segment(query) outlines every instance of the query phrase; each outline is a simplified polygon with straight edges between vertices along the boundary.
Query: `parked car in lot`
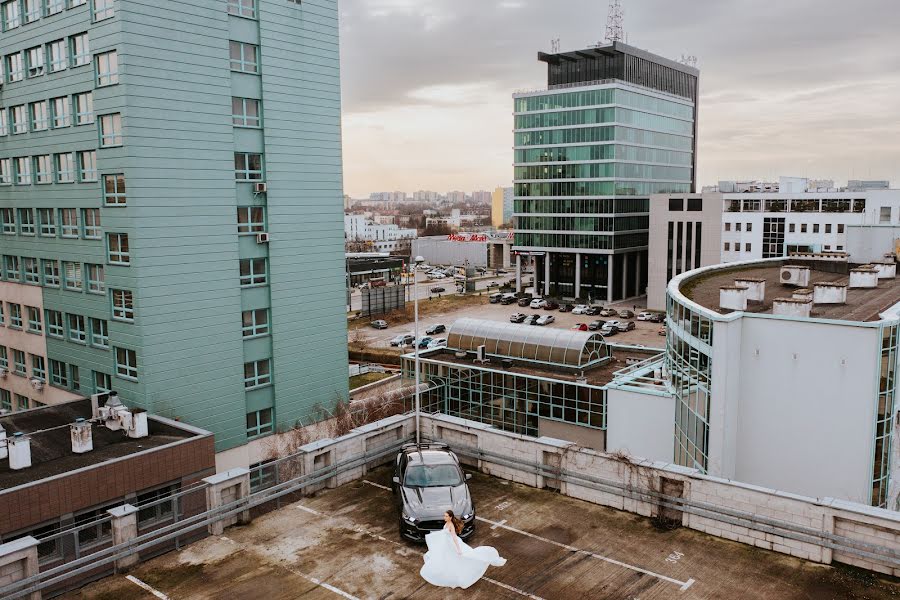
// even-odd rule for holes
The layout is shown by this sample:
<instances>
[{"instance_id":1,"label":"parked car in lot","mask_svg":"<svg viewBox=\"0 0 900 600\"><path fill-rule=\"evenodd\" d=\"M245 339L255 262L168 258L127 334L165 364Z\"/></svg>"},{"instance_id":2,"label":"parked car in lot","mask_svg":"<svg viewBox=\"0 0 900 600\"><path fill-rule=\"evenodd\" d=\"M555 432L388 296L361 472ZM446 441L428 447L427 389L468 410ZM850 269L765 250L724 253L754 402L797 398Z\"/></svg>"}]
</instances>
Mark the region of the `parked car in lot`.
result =
<instances>
[{"instance_id":1,"label":"parked car in lot","mask_svg":"<svg viewBox=\"0 0 900 600\"><path fill-rule=\"evenodd\" d=\"M664 337L667 335L667 332L665 327L663 327L658 330L658 335Z\"/></svg>"},{"instance_id":2,"label":"parked car in lot","mask_svg":"<svg viewBox=\"0 0 900 600\"><path fill-rule=\"evenodd\" d=\"M586 310L587 311L589 307L588 306L583 304L578 304L580 305L576 305L571 309L572 314L579 315L584 315Z\"/></svg>"},{"instance_id":3,"label":"parked car in lot","mask_svg":"<svg viewBox=\"0 0 900 600\"><path fill-rule=\"evenodd\" d=\"M617 314L616 310L609 308L607 308L600 311L599 315L605 317L612 317L617 316Z\"/></svg>"},{"instance_id":4,"label":"parked car in lot","mask_svg":"<svg viewBox=\"0 0 900 600\"><path fill-rule=\"evenodd\" d=\"M653 321L657 313L653 313L646 311L642 311L637 316L637 321Z\"/></svg>"},{"instance_id":5,"label":"parked car in lot","mask_svg":"<svg viewBox=\"0 0 900 600\"><path fill-rule=\"evenodd\" d=\"M514 313L509 319L511 323L523 323L527 317L525 314L521 313Z\"/></svg>"},{"instance_id":6,"label":"parked car in lot","mask_svg":"<svg viewBox=\"0 0 900 600\"><path fill-rule=\"evenodd\" d=\"M588 324L588 329L592 331L597 331L601 329L607 322L603 320L594 320Z\"/></svg>"},{"instance_id":7,"label":"parked car in lot","mask_svg":"<svg viewBox=\"0 0 900 600\"><path fill-rule=\"evenodd\" d=\"M435 324L425 330L426 335L433 335L445 332L446 330L446 326L442 324Z\"/></svg>"},{"instance_id":8,"label":"parked car in lot","mask_svg":"<svg viewBox=\"0 0 900 600\"><path fill-rule=\"evenodd\" d=\"M608 337L613 336L619 333L618 327L610 326L608 322L607 324L603 326L600 330L600 332L604 337Z\"/></svg>"},{"instance_id":9,"label":"parked car in lot","mask_svg":"<svg viewBox=\"0 0 900 600\"><path fill-rule=\"evenodd\" d=\"M430 349L442 347L446 347L447 343L447 338L434 338L428 345L428 349Z\"/></svg>"},{"instance_id":10,"label":"parked car in lot","mask_svg":"<svg viewBox=\"0 0 900 600\"><path fill-rule=\"evenodd\" d=\"M583 323L577 323L571 327L572 330L581 331L587 331L589 330L589 326L587 324Z\"/></svg>"},{"instance_id":11,"label":"parked car in lot","mask_svg":"<svg viewBox=\"0 0 900 600\"><path fill-rule=\"evenodd\" d=\"M573 304L561 304L559 308L559 312L565 313L567 312L571 312L573 308Z\"/></svg>"},{"instance_id":12,"label":"parked car in lot","mask_svg":"<svg viewBox=\"0 0 900 600\"><path fill-rule=\"evenodd\" d=\"M535 324L540 326L544 326L555 322L555 317L550 314L541 316L536 320Z\"/></svg>"},{"instance_id":13,"label":"parked car in lot","mask_svg":"<svg viewBox=\"0 0 900 600\"><path fill-rule=\"evenodd\" d=\"M559 308L559 304L556 302L552 300L545 300L543 308L547 310L555 310Z\"/></svg>"},{"instance_id":14,"label":"parked car in lot","mask_svg":"<svg viewBox=\"0 0 900 600\"><path fill-rule=\"evenodd\" d=\"M629 319L634 318L635 314L633 311L625 309L618 311L618 316L621 318L625 319Z\"/></svg>"},{"instance_id":15,"label":"parked car in lot","mask_svg":"<svg viewBox=\"0 0 900 600\"><path fill-rule=\"evenodd\" d=\"M620 328L623 324L624 323L618 320L610 320L605 323L603 327L612 327L621 330Z\"/></svg>"},{"instance_id":16,"label":"parked car in lot","mask_svg":"<svg viewBox=\"0 0 900 600\"><path fill-rule=\"evenodd\" d=\"M419 340L418 344L418 348L420 349L424 349L428 348L429 344L432 342L433 338L429 337L424 337Z\"/></svg>"},{"instance_id":17,"label":"parked car in lot","mask_svg":"<svg viewBox=\"0 0 900 600\"><path fill-rule=\"evenodd\" d=\"M665 315L661 313L654 313L651 318L650 321L656 323L664 323L665 321Z\"/></svg>"},{"instance_id":18,"label":"parked car in lot","mask_svg":"<svg viewBox=\"0 0 900 600\"><path fill-rule=\"evenodd\" d=\"M620 332L625 332L630 331L635 329L637 327L633 321L627 321L619 324L617 328L618 328Z\"/></svg>"},{"instance_id":19,"label":"parked car in lot","mask_svg":"<svg viewBox=\"0 0 900 600\"><path fill-rule=\"evenodd\" d=\"M535 298L531 300L529 305L531 309L540 309L544 307L547 301L539 298Z\"/></svg>"},{"instance_id":20,"label":"parked car in lot","mask_svg":"<svg viewBox=\"0 0 900 600\"><path fill-rule=\"evenodd\" d=\"M594 316L599 315L602 309L601 307L591 306L590 306L585 310L584 314L590 316Z\"/></svg>"},{"instance_id":21,"label":"parked car in lot","mask_svg":"<svg viewBox=\"0 0 900 600\"><path fill-rule=\"evenodd\" d=\"M513 293L506 293L501 296L500 303L503 305L507 305L512 304L517 302L517 296Z\"/></svg>"},{"instance_id":22,"label":"parked car in lot","mask_svg":"<svg viewBox=\"0 0 900 600\"><path fill-rule=\"evenodd\" d=\"M415 336L412 334L401 334L389 340L392 347L410 345L415 341Z\"/></svg>"},{"instance_id":23,"label":"parked car in lot","mask_svg":"<svg viewBox=\"0 0 900 600\"><path fill-rule=\"evenodd\" d=\"M532 300L530 297L523 297L518 299L517 304L518 306L523 307L527 307L531 304Z\"/></svg>"},{"instance_id":24,"label":"parked car in lot","mask_svg":"<svg viewBox=\"0 0 900 600\"><path fill-rule=\"evenodd\" d=\"M497 292L498 293L494 293L489 296L489 303L499 303L503 297L503 293Z\"/></svg>"},{"instance_id":25,"label":"parked car in lot","mask_svg":"<svg viewBox=\"0 0 900 600\"><path fill-rule=\"evenodd\" d=\"M528 325L535 325L537 321L540 317L540 315L536 314L530 314L532 315L527 315L525 319L522 322L523 324Z\"/></svg>"},{"instance_id":26,"label":"parked car in lot","mask_svg":"<svg viewBox=\"0 0 900 600\"><path fill-rule=\"evenodd\" d=\"M370 326L376 329L382 330L388 328L388 324L386 321L382 320L375 320L370 323Z\"/></svg>"},{"instance_id":27,"label":"parked car in lot","mask_svg":"<svg viewBox=\"0 0 900 600\"><path fill-rule=\"evenodd\" d=\"M447 290L443 287L439 286L435 286L430 289L431 294L438 294L443 293Z\"/></svg>"},{"instance_id":28,"label":"parked car in lot","mask_svg":"<svg viewBox=\"0 0 900 600\"><path fill-rule=\"evenodd\" d=\"M395 460L392 488L398 513L400 534L402 538L417 542L423 542L427 533L441 530L444 526L443 514L450 509L463 521L463 527L459 537L465 541L475 533L475 506L466 483L472 476L463 472L456 455L445 444L404 444Z\"/></svg>"}]
</instances>

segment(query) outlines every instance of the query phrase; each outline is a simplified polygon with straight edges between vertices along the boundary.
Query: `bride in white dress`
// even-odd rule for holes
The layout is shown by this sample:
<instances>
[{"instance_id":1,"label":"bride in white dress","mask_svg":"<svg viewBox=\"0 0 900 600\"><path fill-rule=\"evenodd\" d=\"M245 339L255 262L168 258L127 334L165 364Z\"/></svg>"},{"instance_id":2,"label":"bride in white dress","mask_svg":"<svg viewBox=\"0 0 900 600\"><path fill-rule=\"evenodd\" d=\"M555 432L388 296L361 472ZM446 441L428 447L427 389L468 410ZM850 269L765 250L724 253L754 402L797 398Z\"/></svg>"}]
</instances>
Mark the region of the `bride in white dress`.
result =
<instances>
[{"instance_id":1,"label":"bride in white dress","mask_svg":"<svg viewBox=\"0 0 900 600\"><path fill-rule=\"evenodd\" d=\"M444 514L445 527L441 530L427 534L425 538L428 549L424 556L424 564L420 571L420 575L431 584L439 587L468 588L483 576L489 565L502 566L506 563L495 548L487 546L472 548L459 539L457 534L462 530L462 523L450 510Z\"/></svg>"}]
</instances>

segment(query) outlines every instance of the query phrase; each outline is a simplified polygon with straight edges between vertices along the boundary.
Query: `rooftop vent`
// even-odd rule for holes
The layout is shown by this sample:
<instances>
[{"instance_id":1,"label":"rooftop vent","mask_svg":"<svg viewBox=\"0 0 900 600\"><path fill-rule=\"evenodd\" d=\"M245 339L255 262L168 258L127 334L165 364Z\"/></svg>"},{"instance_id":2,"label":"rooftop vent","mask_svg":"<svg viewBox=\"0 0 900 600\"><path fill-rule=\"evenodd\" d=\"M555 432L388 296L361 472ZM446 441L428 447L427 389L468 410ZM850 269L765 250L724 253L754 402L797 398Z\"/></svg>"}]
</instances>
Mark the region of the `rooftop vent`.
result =
<instances>
[{"instance_id":1,"label":"rooftop vent","mask_svg":"<svg viewBox=\"0 0 900 600\"><path fill-rule=\"evenodd\" d=\"M802 288L795 290L792 294L792 299L812 302L814 298L814 295L812 290L808 288Z\"/></svg>"},{"instance_id":2,"label":"rooftop vent","mask_svg":"<svg viewBox=\"0 0 900 600\"><path fill-rule=\"evenodd\" d=\"M847 292L848 284L844 282L819 282L814 284L813 299L814 304L845 304L847 300Z\"/></svg>"},{"instance_id":3,"label":"rooftop vent","mask_svg":"<svg viewBox=\"0 0 900 600\"><path fill-rule=\"evenodd\" d=\"M92 435L92 426L90 422L80 417L76 422L70 425L70 434L73 453L80 454L86 453L93 450Z\"/></svg>"},{"instance_id":4,"label":"rooftop vent","mask_svg":"<svg viewBox=\"0 0 900 600\"><path fill-rule=\"evenodd\" d=\"M873 265L865 265L850 270L849 286L851 289L860 288L876 288L878 283L878 271Z\"/></svg>"},{"instance_id":5,"label":"rooftop vent","mask_svg":"<svg viewBox=\"0 0 900 600\"><path fill-rule=\"evenodd\" d=\"M735 280L735 286L747 288L746 297L748 301L763 301L765 297L766 280L761 278L739 278Z\"/></svg>"},{"instance_id":6,"label":"rooftop vent","mask_svg":"<svg viewBox=\"0 0 900 600\"><path fill-rule=\"evenodd\" d=\"M878 279L892 279L896 277L897 266L895 262L891 261L891 262L876 263L873 265L877 271L878 275Z\"/></svg>"},{"instance_id":7,"label":"rooftop vent","mask_svg":"<svg viewBox=\"0 0 900 600\"><path fill-rule=\"evenodd\" d=\"M792 298L776 298L773 302L773 315L782 316L808 318L810 315L812 303L806 300L800 300Z\"/></svg>"},{"instance_id":8,"label":"rooftop vent","mask_svg":"<svg viewBox=\"0 0 900 600\"><path fill-rule=\"evenodd\" d=\"M720 300L719 304L720 308L730 310L739 310L744 311L747 307L747 288L742 286L725 286L720 288Z\"/></svg>"},{"instance_id":9,"label":"rooftop vent","mask_svg":"<svg viewBox=\"0 0 900 600\"><path fill-rule=\"evenodd\" d=\"M22 470L31 467L32 463L31 459L30 438L20 432L16 432L12 438L8 438L9 466L11 470Z\"/></svg>"},{"instance_id":10,"label":"rooftop vent","mask_svg":"<svg viewBox=\"0 0 900 600\"><path fill-rule=\"evenodd\" d=\"M808 287L810 280L810 271L809 267L794 265L784 265L780 271L780 280L783 285L793 286L803 288Z\"/></svg>"},{"instance_id":11,"label":"rooftop vent","mask_svg":"<svg viewBox=\"0 0 900 600\"><path fill-rule=\"evenodd\" d=\"M103 421L105 426L112 431L124 430L129 438L140 438L148 436L148 420L146 411L142 409L129 409L122 405L117 395L112 394L104 407L99 407L99 418Z\"/></svg>"}]
</instances>

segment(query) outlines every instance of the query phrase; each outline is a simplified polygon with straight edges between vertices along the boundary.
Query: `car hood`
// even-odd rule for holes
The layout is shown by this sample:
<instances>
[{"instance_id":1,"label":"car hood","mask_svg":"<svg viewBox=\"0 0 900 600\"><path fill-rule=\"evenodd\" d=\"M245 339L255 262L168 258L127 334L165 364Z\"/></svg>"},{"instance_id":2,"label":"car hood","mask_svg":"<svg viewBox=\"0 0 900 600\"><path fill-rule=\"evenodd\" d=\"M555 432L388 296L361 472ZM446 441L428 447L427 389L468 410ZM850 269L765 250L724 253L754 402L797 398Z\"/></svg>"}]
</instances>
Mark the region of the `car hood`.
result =
<instances>
[{"instance_id":1,"label":"car hood","mask_svg":"<svg viewBox=\"0 0 900 600\"><path fill-rule=\"evenodd\" d=\"M409 515L421 520L437 518L441 518L444 512L452 509L456 515L460 517L471 510L471 499L466 484L453 487L401 487L404 511Z\"/></svg>"}]
</instances>

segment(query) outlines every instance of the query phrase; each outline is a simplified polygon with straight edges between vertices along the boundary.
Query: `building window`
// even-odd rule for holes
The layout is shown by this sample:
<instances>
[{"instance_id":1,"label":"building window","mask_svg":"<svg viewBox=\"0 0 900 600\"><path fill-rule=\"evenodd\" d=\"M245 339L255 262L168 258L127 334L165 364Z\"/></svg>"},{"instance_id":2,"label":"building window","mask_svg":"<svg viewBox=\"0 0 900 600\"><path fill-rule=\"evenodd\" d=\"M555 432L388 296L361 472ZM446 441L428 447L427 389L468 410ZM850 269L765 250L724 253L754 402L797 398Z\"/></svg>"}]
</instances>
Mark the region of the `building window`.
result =
<instances>
[{"instance_id":1,"label":"building window","mask_svg":"<svg viewBox=\"0 0 900 600\"><path fill-rule=\"evenodd\" d=\"M116 372L117 376L136 380L138 375L137 364L136 351L123 348L115 347L116 361Z\"/></svg>"},{"instance_id":2,"label":"building window","mask_svg":"<svg viewBox=\"0 0 900 600\"><path fill-rule=\"evenodd\" d=\"M64 10L65 6L65 0L46 0L46 15L49 16L60 13Z\"/></svg>"},{"instance_id":3,"label":"building window","mask_svg":"<svg viewBox=\"0 0 900 600\"><path fill-rule=\"evenodd\" d=\"M813 224L813 233L818 234L820 229L819 224Z\"/></svg>"},{"instance_id":4,"label":"building window","mask_svg":"<svg viewBox=\"0 0 900 600\"><path fill-rule=\"evenodd\" d=\"M242 329L244 337L251 337L269 335L269 313L268 309L257 309L242 312Z\"/></svg>"},{"instance_id":5,"label":"building window","mask_svg":"<svg viewBox=\"0 0 900 600\"><path fill-rule=\"evenodd\" d=\"M139 527L146 527L173 518L173 502L169 497L178 490L174 485L156 490L138 495L134 505L139 509L137 518Z\"/></svg>"},{"instance_id":6,"label":"building window","mask_svg":"<svg viewBox=\"0 0 900 600\"><path fill-rule=\"evenodd\" d=\"M684 211L684 198L669 198L669 212L678 211Z\"/></svg>"},{"instance_id":7,"label":"building window","mask_svg":"<svg viewBox=\"0 0 900 600\"><path fill-rule=\"evenodd\" d=\"M126 206L126 193L125 178L123 174L103 175L104 203L108 206Z\"/></svg>"},{"instance_id":8,"label":"building window","mask_svg":"<svg viewBox=\"0 0 900 600\"><path fill-rule=\"evenodd\" d=\"M746 252L750 252L751 250L751 243L746 243L745 246L745 250Z\"/></svg>"},{"instance_id":9,"label":"building window","mask_svg":"<svg viewBox=\"0 0 900 600\"><path fill-rule=\"evenodd\" d=\"M749 222L747 224L746 222L746 227L745 231L747 232L751 232L752 230L752 224L753 223Z\"/></svg>"},{"instance_id":10,"label":"building window","mask_svg":"<svg viewBox=\"0 0 900 600\"><path fill-rule=\"evenodd\" d=\"M38 46L28 49L26 52L27 68L27 74L28 78L43 75L45 70L45 55L43 46Z\"/></svg>"},{"instance_id":11,"label":"building window","mask_svg":"<svg viewBox=\"0 0 900 600\"><path fill-rule=\"evenodd\" d=\"M78 343L86 343L87 339L86 320L84 316L79 315L67 314L68 320L69 336L69 340Z\"/></svg>"},{"instance_id":12,"label":"building window","mask_svg":"<svg viewBox=\"0 0 900 600\"><path fill-rule=\"evenodd\" d=\"M13 358L13 372L17 375L22 376L26 376L26 356L24 351L14 349L12 350Z\"/></svg>"},{"instance_id":13,"label":"building window","mask_svg":"<svg viewBox=\"0 0 900 600\"><path fill-rule=\"evenodd\" d=\"M838 224L837 227L837 233L839 234L843 234L844 232L844 224Z\"/></svg>"},{"instance_id":14,"label":"building window","mask_svg":"<svg viewBox=\"0 0 900 600\"><path fill-rule=\"evenodd\" d=\"M51 155L42 155L35 157L35 183L40 184L48 184L53 182L53 171Z\"/></svg>"},{"instance_id":15,"label":"building window","mask_svg":"<svg viewBox=\"0 0 900 600\"><path fill-rule=\"evenodd\" d=\"M2 230L3 234L14 235L17 233L16 225L15 212L13 208L4 208L0 210L0 220L2 220Z\"/></svg>"},{"instance_id":16,"label":"building window","mask_svg":"<svg viewBox=\"0 0 900 600\"><path fill-rule=\"evenodd\" d=\"M98 176L96 156L96 151L90 150L92 151L82 151L78 152L78 156L80 169L80 180L83 182L92 182L98 180Z\"/></svg>"},{"instance_id":17,"label":"building window","mask_svg":"<svg viewBox=\"0 0 900 600\"><path fill-rule=\"evenodd\" d=\"M108 324L106 320L91 318L91 344L96 347L104 349L109 349L109 343Z\"/></svg>"},{"instance_id":18,"label":"building window","mask_svg":"<svg viewBox=\"0 0 900 600\"><path fill-rule=\"evenodd\" d=\"M65 39L49 42L50 72L57 72L65 70L68 66L68 54Z\"/></svg>"},{"instance_id":19,"label":"building window","mask_svg":"<svg viewBox=\"0 0 900 600\"><path fill-rule=\"evenodd\" d=\"M121 115L117 113L113 114L101 115L99 119L100 129L100 147L108 147L119 146L123 144Z\"/></svg>"},{"instance_id":20,"label":"building window","mask_svg":"<svg viewBox=\"0 0 900 600\"><path fill-rule=\"evenodd\" d=\"M23 259L24 275L24 283L35 285L40 285L40 275L38 265L38 259L31 257L26 257Z\"/></svg>"},{"instance_id":21,"label":"building window","mask_svg":"<svg viewBox=\"0 0 900 600\"><path fill-rule=\"evenodd\" d=\"M16 169L16 185L30 185L32 182L31 167L31 161L30 157L18 157L15 159Z\"/></svg>"},{"instance_id":22,"label":"building window","mask_svg":"<svg viewBox=\"0 0 900 600\"><path fill-rule=\"evenodd\" d=\"M39 227L40 235L46 237L56 237L56 230L57 232L55 217L55 210L50 208L38 209Z\"/></svg>"},{"instance_id":23,"label":"building window","mask_svg":"<svg viewBox=\"0 0 900 600\"><path fill-rule=\"evenodd\" d=\"M41 18L42 7L41 4L41 0L24 0L24 16L23 23L30 23L36 21Z\"/></svg>"},{"instance_id":24,"label":"building window","mask_svg":"<svg viewBox=\"0 0 900 600\"><path fill-rule=\"evenodd\" d=\"M235 71L255 74L259 72L258 55L258 47L254 45L246 43L234 41L230 41L230 66L231 70Z\"/></svg>"},{"instance_id":25,"label":"building window","mask_svg":"<svg viewBox=\"0 0 900 600\"><path fill-rule=\"evenodd\" d=\"M56 154L56 163L57 183L73 183L75 180L75 161L74 154L70 152L68 153Z\"/></svg>"},{"instance_id":26,"label":"building window","mask_svg":"<svg viewBox=\"0 0 900 600\"><path fill-rule=\"evenodd\" d=\"M9 114L7 108L0 108L0 136L7 136L9 133Z\"/></svg>"},{"instance_id":27,"label":"building window","mask_svg":"<svg viewBox=\"0 0 900 600\"><path fill-rule=\"evenodd\" d=\"M46 311L47 332L49 336L60 338L64 338L64 325L62 313L59 311L47 309Z\"/></svg>"},{"instance_id":28,"label":"building window","mask_svg":"<svg viewBox=\"0 0 900 600\"><path fill-rule=\"evenodd\" d=\"M0 346L0 368L8 370L9 368L9 364L7 350L6 346ZM6 407L0 407L1 409Z\"/></svg>"},{"instance_id":29,"label":"building window","mask_svg":"<svg viewBox=\"0 0 900 600\"><path fill-rule=\"evenodd\" d=\"M39 562L44 562L49 559L58 556L58 540L52 540L50 541L41 543L38 547ZM31 401L26 395L15 394L17 406L17 410L27 410L31 408ZM50 534L56 530L55 526L52 527L42 528L43 532L39 535L46 535ZM42 551L41 546L53 549L50 551ZM48 553L52 554L48 559L47 555Z\"/></svg>"},{"instance_id":30,"label":"building window","mask_svg":"<svg viewBox=\"0 0 900 600\"><path fill-rule=\"evenodd\" d=\"M262 360L247 362L244 365L244 384L246 389L253 389L265 386L271 384L271 367L269 358Z\"/></svg>"},{"instance_id":31,"label":"building window","mask_svg":"<svg viewBox=\"0 0 900 600\"><path fill-rule=\"evenodd\" d=\"M270 460L257 463L250 465L250 490L254 493L261 490L266 489L274 485L277 481L276 463Z\"/></svg>"},{"instance_id":32,"label":"building window","mask_svg":"<svg viewBox=\"0 0 900 600\"><path fill-rule=\"evenodd\" d=\"M7 82L15 82L22 81L24 77L24 61L22 53L18 52L7 56L6 60L7 74Z\"/></svg>"},{"instance_id":33,"label":"building window","mask_svg":"<svg viewBox=\"0 0 900 600\"><path fill-rule=\"evenodd\" d=\"M882 206L879 210L879 223L891 223L891 206Z\"/></svg>"},{"instance_id":34,"label":"building window","mask_svg":"<svg viewBox=\"0 0 900 600\"><path fill-rule=\"evenodd\" d=\"M74 525L77 529L77 542L80 550L84 550L111 540L111 521L108 517L107 510L114 507L115 505L89 511L76 516Z\"/></svg>"},{"instance_id":35,"label":"building window","mask_svg":"<svg viewBox=\"0 0 900 600\"><path fill-rule=\"evenodd\" d=\"M4 389L0 389L0 409L10 412L12 412L12 399L11 392ZM1 348L5 352L5 348Z\"/></svg>"},{"instance_id":36,"label":"building window","mask_svg":"<svg viewBox=\"0 0 900 600\"><path fill-rule=\"evenodd\" d=\"M112 391L112 380L111 375L105 373L94 371L93 376L94 388L96 393L104 393Z\"/></svg>"},{"instance_id":37,"label":"building window","mask_svg":"<svg viewBox=\"0 0 900 600\"><path fill-rule=\"evenodd\" d=\"M58 97L51 100L52 116L52 128L61 128L70 126L71 120L69 102L69 97Z\"/></svg>"},{"instance_id":38,"label":"building window","mask_svg":"<svg viewBox=\"0 0 900 600\"><path fill-rule=\"evenodd\" d=\"M19 257L7 255L5 258L5 274L7 279L11 281L19 281L20 277L20 268Z\"/></svg>"},{"instance_id":39,"label":"building window","mask_svg":"<svg viewBox=\"0 0 900 600\"><path fill-rule=\"evenodd\" d=\"M831 234L832 232L832 225L830 224L825 224L825 233L827 234Z\"/></svg>"},{"instance_id":40,"label":"building window","mask_svg":"<svg viewBox=\"0 0 900 600\"><path fill-rule=\"evenodd\" d=\"M252 19L256 19L256 5L255 7L256 0L228 0L227 11L230 14Z\"/></svg>"},{"instance_id":41,"label":"building window","mask_svg":"<svg viewBox=\"0 0 900 600\"><path fill-rule=\"evenodd\" d=\"M114 17L114 11L113 0L93 0L93 6L94 22Z\"/></svg>"},{"instance_id":42,"label":"building window","mask_svg":"<svg viewBox=\"0 0 900 600\"><path fill-rule=\"evenodd\" d=\"M66 365L65 363L52 359L49 360L50 365L51 383L56 386L61 387L68 387L68 379Z\"/></svg>"},{"instance_id":43,"label":"building window","mask_svg":"<svg viewBox=\"0 0 900 600\"><path fill-rule=\"evenodd\" d=\"M19 230L20 234L31 236L35 235L35 229L34 214L32 208L25 208L21 209L18 209L19 215L19 222L20 226Z\"/></svg>"},{"instance_id":44,"label":"building window","mask_svg":"<svg viewBox=\"0 0 900 600\"><path fill-rule=\"evenodd\" d=\"M88 279L88 292L102 295L105 294L105 288L104 269L103 265L89 264L87 265Z\"/></svg>"},{"instance_id":45,"label":"building window","mask_svg":"<svg viewBox=\"0 0 900 600\"><path fill-rule=\"evenodd\" d=\"M9 0L2 5L3 11L3 30L6 31L20 26L21 20L18 0Z\"/></svg>"},{"instance_id":46,"label":"building window","mask_svg":"<svg viewBox=\"0 0 900 600\"><path fill-rule=\"evenodd\" d=\"M267 266L265 258L258 258L254 259L240 259L240 286L245 287L263 285L267 285Z\"/></svg>"},{"instance_id":47,"label":"building window","mask_svg":"<svg viewBox=\"0 0 900 600\"><path fill-rule=\"evenodd\" d=\"M247 428L247 437L251 438L271 433L274 431L273 412L273 408L267 408L259 411L250 412L246 414Z\"/></svg>"},{"instance_id":48,"label":"building window","mask_svg":"<svg viewBox=\"0 0 900 600\"><path fill-rule=\"evenodd\" d=\"M794 223L790 223L792 224L789 224L789 233L795 233L796 229L796 225Z\"/></svg>"},{"instance_id":49,"label":"building window","mask_svg":"<svg viewBox=\"0 0 900 600\"><path fill-rule=\"evenodd\" d=\"M74 95L75 117L75 125L86 125L94 122L93 101L92 92L87 92Z\"/></svg>"},{"instance_id":50,"label":"building window","mask_svg":"<svg viewBox=\"0 0 900 600\"><path fill-rule=\"evenodd\" d=\"M235 179L238 181L257 181L262 180L262 155L251 153L236 153L234 154L235 160Z\"/></svg>"},{"instance_id":51,"label":"building window","mask_svg":"<svg viewBox=\"0 0 900 600\"><path fill-rule=\"evenodd\" d=\"M16 303L8 303L9 310L10 316L10 325L8 325L12 328L19 329L23 329L23 321L22 308L20 304Z\"/></svg>"},{"instance_id":52,"label":"building window","mask_svg":"<svg viewBox=\"0 0 900 600\"><path fill-rule=\"evenodd\" d=\"M238 207L237 211L238 231L239 234L248 234L261 232L265 232L265 215L263 207Z\"/></svg>"},{"instance_id":53,"label":"building window","mask_svg":"<svg viewBox=\"0 0 900 600\"><path fill-rule=\"evenodd\" d=\"M49 125L49 120L48 105L47 101L43 100L41 101L30 103L31 123L31 127L32 131L39 131L48 129Z\"/></svg>"},{"instance_id":54,"label":"building window","mask_svg":"<svg viewBox=\"0 0 900 600\"><path fill-rule=\"evenodd\" d=\"M113 85L118 83L118 64L116 51L101 53L96 55L97 73L97 87L101 87Z\"/></svg>"},{"instance_id":55,"label":"building window","mask_svg":"<svg viewBox=\"0 0 900 600\"><path fill-rule=\"evenodd\" d=\"M111 294L112 298L112 315L114 320L129 321L133 321L134 317L133 296L132 292L127 290L113 289Z\"/></svg>"},{"instance_id":56,"label":"building window","mask_svg":"<svg viewBox=\"0 0 900 600\"><path fill-rule=\"evenodd\" d=\"M45 382L47 375L46 370L45 361L42 356L32 355L32 378Z\"/></svg>"},{"instance_id":57,"label":"building window","mask_svg":"<svg viewBox=\"0 0 900 600\"><path fill-rule=\"evenodd\" d=\"M235 126L248 127L260 127L260 100L246 98L232 97L232 104L233 123Z\"/></svg>"},{"instance_id":58,"label":"building window","mask_svg":"<svg viewBox=\"0 0 900 600\"><path fill-rule=\"evenodd\" d=\"M28 133L28 123L27 110L25 105L20 105L12 107L12 131L13 135L20 134Z\"/></svg>"},{"instance_id":59,"label":"building window","mask_svg":"<svg viewBox=\"0 0 900 600\"><path fill-rule=\"evenodd\" d=\"M90 64L91 58L88 35L87 33L71 36L72 66L76 67Z\"/></svg>"},{"instance_id":60,"label":"building window","mask_svg":"<svg viewBox=\"0 0 900 600\"><path fill-rule=\"evenodd\" d=\"M807 233L807 224L801 224L801 233Z\"/></svg>"},{"instance_id":61,"label":"building window","mask_svg":"<svg viewBox=\"0 0 900 600\"><path fill-rule=\"evenodd\" d=\"M28 306L26 307L28 316L28 331L34 333L42 333L43 329L41 311L37 308Z\"/></svg>"},{"instance_id":62,"label":"building window","mask_svg":"<svg viewBox=\"0 0 900 600\"><path fill-rule=\"evenodd\" d=\"M48 287L60 287L60 268L57 260L53 260L43 259L42 262L43 267L44 285Z\"/></svg>"},{"instance_id":63,"label":"building window","mask_svg":"<svg viewBox=\"0 0 900 600\"><path fill-rule=\"evenodd\" d=\"M108 260L110 264L123 265L130 265L130 255L128 235L123 233L111 233L107 235L108 245Z\"/></svg>"},{"instance_id":64,"label":"building window","mask_svg":"<svg viewBox=\"0 0 900 600\"><path fill-rule=\"evenodd\" d=\"M66 209L60 209L61 234L63 238L78 238L80 234L78 218L78 210L73 208L68 208Z\"/></svg>"},{"instance_id":65,"label":"building window","mask_svg":"<svg viewBox=\"0 0 900 600\"><path fill-rule=\"evenodd\" d=\"M731 230L731 224L730 222L726 222L724 225L724 229L726 232L730 232Z\"/></svg>"},{"instance_id":66,"label":"building window","mask_svg":"<svg viewBox=\"0 0 900 600\"><path fill-rule=\"evenodd\" d=\"M64 288L68 290L77 291L82 291L83 287L82 270L82 266L80 262L63 261L64 281Z\"/></svg>"},{"instance_id":67,"label":"building window","mask_svg":"<svg viewBox=\"0 0 900 600\"><path fill-rule=\"evenodd\" d=\"M86 239L102 239L101 230L101 218L99 209L83 209L84 237Z\"/></svg>"}]
</instances>

